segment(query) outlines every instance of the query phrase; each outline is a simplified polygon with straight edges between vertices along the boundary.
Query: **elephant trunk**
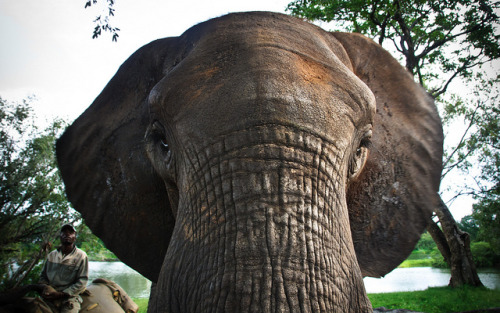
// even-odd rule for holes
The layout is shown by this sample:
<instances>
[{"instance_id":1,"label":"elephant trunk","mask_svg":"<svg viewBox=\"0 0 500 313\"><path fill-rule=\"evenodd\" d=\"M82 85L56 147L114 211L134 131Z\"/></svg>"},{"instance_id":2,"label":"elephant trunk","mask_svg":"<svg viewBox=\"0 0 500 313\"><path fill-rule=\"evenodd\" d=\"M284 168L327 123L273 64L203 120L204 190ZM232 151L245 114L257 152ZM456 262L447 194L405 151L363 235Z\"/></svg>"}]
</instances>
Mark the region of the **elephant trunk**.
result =
<instances>
[{"instance_id":1,"label":"elephant trunk","mask_svg":"<svg viewBox=\"0 0 500 313\"><path fill-rule=\"evenodd\" d=\"M190 185L180 183L182 189L176 226L150 306L150 311L163 312L371 312L371 306L367 298L353 247L345 198L347 156L342 153L347 150L310 133L283 126L274 126L272 131L264 127L235 133L220 141L195 151L186 150L189 166L192 170L188 172Z\"/></svg>"}]
</instances>

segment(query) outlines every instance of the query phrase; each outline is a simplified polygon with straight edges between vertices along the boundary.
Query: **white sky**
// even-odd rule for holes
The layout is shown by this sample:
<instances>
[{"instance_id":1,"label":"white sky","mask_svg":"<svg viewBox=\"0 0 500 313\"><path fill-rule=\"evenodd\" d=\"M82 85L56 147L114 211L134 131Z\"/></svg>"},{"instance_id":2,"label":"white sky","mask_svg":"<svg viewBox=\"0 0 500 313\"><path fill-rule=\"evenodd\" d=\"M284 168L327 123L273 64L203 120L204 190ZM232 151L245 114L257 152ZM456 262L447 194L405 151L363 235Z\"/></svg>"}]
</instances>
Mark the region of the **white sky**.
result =
<instances>
[{"instance_id":1,"label":"white sky","mask_svg":"<svg viewBox=\"0 0 500 313\"><path fill-rule=\"evenodd\" d=\"M111 42L111 38L106 33L100 39L92 39L93 21L100 11L84 8L86 0L0 0L0 96L8 100L18 100L34 93L38 99L38 109L45 113L52 112L58 116L73 120L91 103L125 60L138 48L158 38L181 35L188 28L198 23L230 12L260 10L283 12L289 0L254 0L250 1L206 0L183 1L137 0L118 0L115 5L116 13L113 22L121 30L118 42Z\"/></svg>"},{"instance_id":2,"label":"white sky","mask_svg":"<svg viewBox=\"0 0 500 313\"><path fill-rule=\"evenodd\" d=\"M0 0L0 96L6 100L19 101L30 95L35 95L38 100L35 104L38 116L49 119L56 116L72 121L87 108L115 73L120 65L135 51L142 46L158 38L180 35L190 27L205 20L232 12L245 11L274 11L283 13L290 0L253 0L249 1L229 0L117 0L115 5L116 13L112 23L121 29L118 42L112 42L108 33L97 39L92 39L93 19L100 13L94 9L84 9L85 0ZM471 199L461 198L450 207L457 220L471 212ZM462 178L454 176L453 180Z\"/></svg>"}]
</instances>

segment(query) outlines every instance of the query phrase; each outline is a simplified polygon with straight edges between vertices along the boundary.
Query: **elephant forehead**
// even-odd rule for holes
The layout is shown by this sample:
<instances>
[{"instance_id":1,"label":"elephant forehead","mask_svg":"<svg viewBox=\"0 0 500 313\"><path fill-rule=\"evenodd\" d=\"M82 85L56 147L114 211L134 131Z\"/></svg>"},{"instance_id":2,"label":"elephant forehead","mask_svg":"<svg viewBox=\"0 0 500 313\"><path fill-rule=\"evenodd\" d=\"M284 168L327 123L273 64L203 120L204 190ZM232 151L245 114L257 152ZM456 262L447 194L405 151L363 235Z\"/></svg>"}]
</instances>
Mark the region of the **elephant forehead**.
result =
<instances>
[{"instance_id":1,"label":"elephant forehead","mask_svg":"<svg viewBox=\"0 0 500 313\"><path fill-rule=\"evenodd\" d=\"M170 72L158 83L150 94L149 100L153 112L176 123L189 122L196 122L198 130L204 134L208 132L215 134L249 126L253 123L287 123L292 121L297 126L315 130L323 136L331 136L333 130L337 130L337 125L342 125L343 130L347 122L357 127L361 123L370 123L374 110L374 96L368 87L352 73L351 69L330 48L335 42L309 41L310 46L305 47L296 42L273 39L275 30L269 31L260 30L223 36L217 33L212 35L210 41L202 40L194 50L174 69Z\"/></svg>"}]
</instances>

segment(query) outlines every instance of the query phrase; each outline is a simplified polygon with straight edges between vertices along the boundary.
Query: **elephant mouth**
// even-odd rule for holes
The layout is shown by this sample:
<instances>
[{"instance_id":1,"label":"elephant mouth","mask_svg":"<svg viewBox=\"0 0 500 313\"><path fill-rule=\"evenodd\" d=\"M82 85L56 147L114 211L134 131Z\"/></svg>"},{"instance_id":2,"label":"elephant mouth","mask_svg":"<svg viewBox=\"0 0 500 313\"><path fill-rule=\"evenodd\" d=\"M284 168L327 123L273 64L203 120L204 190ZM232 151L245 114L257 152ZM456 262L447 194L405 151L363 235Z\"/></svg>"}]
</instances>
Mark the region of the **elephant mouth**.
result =
<instances>
[{"instance_id":1,"label":"elephant mouth","mask_svg":"<svg viewBox=\"0 0 500 313\"><path fill-rule=\"evenodd\" d=\"M307 306L307 302L316 303L313 308L317 311L334 309L334 298L352 299L350 293L365 294L352 243L345 200L346 152L337 145L309 132L280 125L267 125L233 133L197 152L186 150L192 169L191 185L180 187L187 193L181 195L173 242L178 244L169 247L163 271L173 275L159 276L164 280L159 282L168 295L179 293L190 298L189 302L199 307L209 307L216 311L222 311L221 305L229 311L257 311L274 306L280 308ZM350 281L358 279L359 283L347 290L337 287L354 285ZM200 290L184 290L185 286L201 285ZM224 295L211 294L211 290L224 290ZM245 307L245 303L255 306L251 309Z\"/></svg>"}]
</instances>

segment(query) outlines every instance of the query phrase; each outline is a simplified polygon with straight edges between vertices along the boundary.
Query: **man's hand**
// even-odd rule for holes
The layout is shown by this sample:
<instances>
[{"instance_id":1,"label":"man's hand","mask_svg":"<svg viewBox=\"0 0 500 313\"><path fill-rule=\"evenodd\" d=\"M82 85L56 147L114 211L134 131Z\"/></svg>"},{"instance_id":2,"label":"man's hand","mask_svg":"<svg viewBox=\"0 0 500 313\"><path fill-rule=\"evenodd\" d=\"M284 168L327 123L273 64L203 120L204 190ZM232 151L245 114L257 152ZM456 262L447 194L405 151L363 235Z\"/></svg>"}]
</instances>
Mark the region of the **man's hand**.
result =
<instances>
[{"instance_id":1,"label":"man's hand","mask_svg":"<svg viewBox=\"0 0 500 313\"><path fill-rule=\"evenodd\" d=\"M66 293L56 291L56 292L49 293L47 294L43 294L43 298L49 300L53 300L60 299L64 298L68 296Z\"/></svg>"},{"instance_id":2,"label":"man's hand","mask_svg":"<svg viewBox=\"0 0 500 313\"><path fill-rule=\"evenodd\" d=\"M48 286L46 286L43 291L42 293L42 297L47 300L53 300L60 299L68 297L68 294L54 290L52 287Z\"/></svg>"}]
</instances>

